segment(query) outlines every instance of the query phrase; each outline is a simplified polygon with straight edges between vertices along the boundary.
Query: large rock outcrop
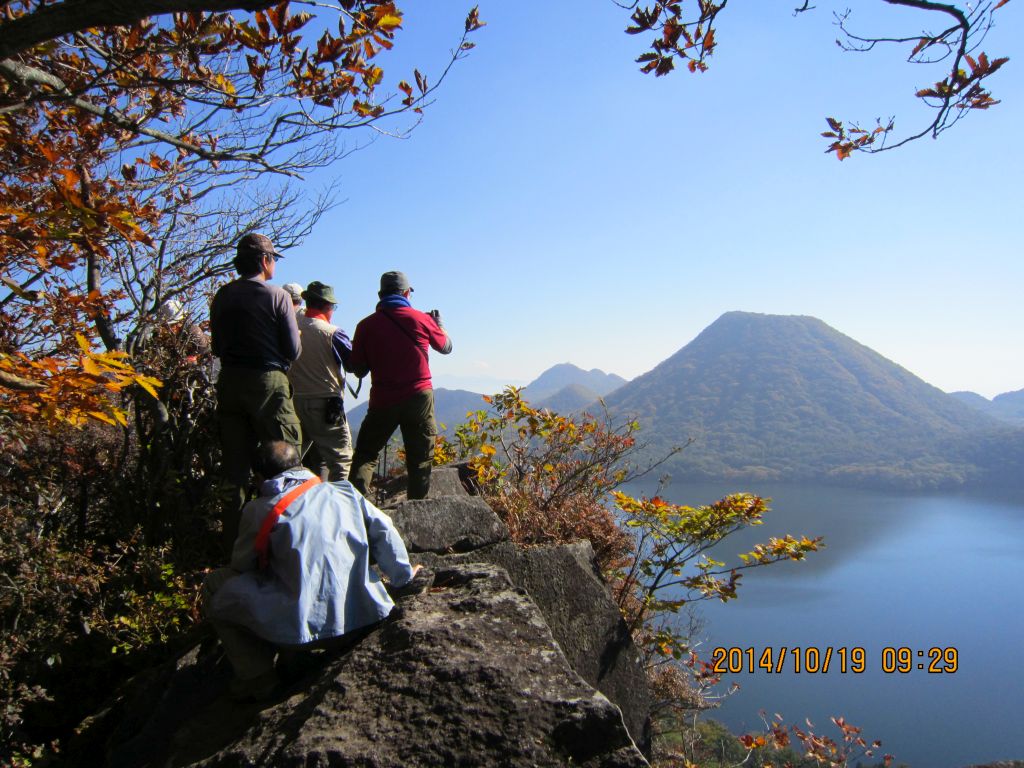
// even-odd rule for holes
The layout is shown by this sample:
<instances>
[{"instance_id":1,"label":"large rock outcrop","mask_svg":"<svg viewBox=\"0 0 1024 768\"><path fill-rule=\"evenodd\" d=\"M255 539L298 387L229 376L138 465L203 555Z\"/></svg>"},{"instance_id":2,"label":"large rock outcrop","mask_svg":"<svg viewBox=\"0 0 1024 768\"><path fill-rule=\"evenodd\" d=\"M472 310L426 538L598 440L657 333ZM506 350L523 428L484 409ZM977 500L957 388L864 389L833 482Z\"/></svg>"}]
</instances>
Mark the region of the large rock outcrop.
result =
<instances>
[{"instance_id":1,"label":"large rock outcrop","mask_svg":"<svg viewBox=\"0 0 1024 768\"><path fill-rule=\"evenodd\" d=\"M502 524L482 500L464 493L455 470L438 473L431 490L446 494L430 500L400 502L390 510L415 559L426 563L436 572L432 589L402 598L389 619L340 649L299 654L292 664L287 687L269 702L238 704L226 695L230 672L212 635L174 661L138 677L103 711L82 725L79 738L66 755L68 765L233 767L238 766L552 766L569 764L612 768L647 765L638 745L649 747L646 683L639 659L595 570L589 545L521 550L512 545Z\"/></svg>"},{"instance_id":2,"label":"large rock outcrop","mask_svg":"<svg viewBox=\"0 0 1024 768\"><path fill-rule=\"evenodd\" d=\"M651 742L650 718L651 698L642 661L618 609L598 573L590 543L521 549L508 540L508 531L483 499L466 493L456 468L436 469L431 484L431 497L440 491L446 495L424 500L400 501L388 509L405 540L414 560L435 568L443 563L489 562L505 568L514 584L528 592L543 614L553 634L575 671L619 707L629 731L644 754L649 754Z\"/></svg>"}]
</instances>

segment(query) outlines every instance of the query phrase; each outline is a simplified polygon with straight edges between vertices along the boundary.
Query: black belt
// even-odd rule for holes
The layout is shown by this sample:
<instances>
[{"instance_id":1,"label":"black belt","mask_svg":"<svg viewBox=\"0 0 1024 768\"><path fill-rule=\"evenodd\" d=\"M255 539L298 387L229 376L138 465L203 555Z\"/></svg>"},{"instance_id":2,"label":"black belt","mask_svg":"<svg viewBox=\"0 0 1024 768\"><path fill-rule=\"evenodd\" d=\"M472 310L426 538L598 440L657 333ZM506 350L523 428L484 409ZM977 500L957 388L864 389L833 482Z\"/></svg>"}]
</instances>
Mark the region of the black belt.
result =
<instances>
[{"instance_id":1,"label":"black belt","mask_svg":"<svg viewBox=\"0 0 1024 768\"><path fill-rule=\"evenodd\" d=\"M275 363L268 363L247 365L245 364L226 364L222 363L222 370L258 372L261 373L278 371L277 372L287 373L288 367Z\"/></svg>"}]
</instances>

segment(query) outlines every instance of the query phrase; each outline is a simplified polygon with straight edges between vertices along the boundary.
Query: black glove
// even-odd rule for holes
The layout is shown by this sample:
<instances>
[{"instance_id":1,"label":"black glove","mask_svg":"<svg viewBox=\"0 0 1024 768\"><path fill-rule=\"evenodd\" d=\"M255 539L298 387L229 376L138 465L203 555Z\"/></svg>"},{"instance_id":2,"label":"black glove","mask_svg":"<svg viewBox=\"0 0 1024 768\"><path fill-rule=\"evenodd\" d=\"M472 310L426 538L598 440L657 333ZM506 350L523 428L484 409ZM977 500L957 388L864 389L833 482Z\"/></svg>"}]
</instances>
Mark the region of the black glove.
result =
<instances>
[{"instance_id":1,"label":"black glove","mask_svg":"<svg viewBox=\"0 0 1024 768\"><path fill-rule=\"evenodd\" d=\"M443 325L440 311L436 309L432 309L428 313L434 320L439 328L443 328Z\"/></svg>"}]
</instances>

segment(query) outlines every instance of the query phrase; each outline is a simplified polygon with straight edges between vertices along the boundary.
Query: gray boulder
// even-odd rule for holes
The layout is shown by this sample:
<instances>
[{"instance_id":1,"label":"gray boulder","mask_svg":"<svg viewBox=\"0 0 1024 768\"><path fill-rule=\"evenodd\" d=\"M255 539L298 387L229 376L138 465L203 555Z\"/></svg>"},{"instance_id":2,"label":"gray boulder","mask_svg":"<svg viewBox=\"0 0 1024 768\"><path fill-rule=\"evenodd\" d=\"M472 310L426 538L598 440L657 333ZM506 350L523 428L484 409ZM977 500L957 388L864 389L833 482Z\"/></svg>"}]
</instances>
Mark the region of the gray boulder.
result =
<instances>
[{"instance_id":1,"label":"gray boulder","mask_svg":"<svg viewBox=\"0 0 1024 768\"><path fill-rule=\"evenodd\" d=\"M481 498L466 495L402 501L387 510L411 553L425 552L444 553L473 551L508 539L509 535L507 527Z\"/></svg>"},{"instance_id":2,"label":"gray boulder","mask_svg":"<svg viewBox=\"0 0 1024 768\"><path fill-rule=\"evenodd\" d=\"M448 496L465 496L470 495L466 488L467 479L470 473L464 465L447 465L447 466L432 468L429 493L429 498L438 498Z\"/></svg>"},{"instance_id":3,"label":"gray boulder","mask_svg":"<svg viewBox=\"0 0 1024 768\"><path fill-rule=\"evenodd\" d=\"M603 693L621 709L625 723L640 749L650 755L651 735L650 715L652 700L642 660L618 609L597 572L590 543L584 541L577 544L523 549L506 542L465 554L442 557L426 553L419 556L420 560L431 567L438 568L457 563L486 562L498 565L506 570L514 584L529 593L543 615L553 635L575 671L586 681Z\"/></svg>"},{"instance_id":4,"label":"gray boulder","mask_svg":"<svg viewBox=\"0 0 1024 768\"><path fill-rule=\"evenodd\" d=\"M401 502L389 510L415 560L438 569L457 563L488 562L505 568L514 584L528 592L541 611L552 632L576 673L619 706L631 735L644 753L649 754L651 739L649 714L652 702L643 663L626 626L596 568L593 551L588 541L566 546L521 548L508 541L508 530L481 497L462 495Z\"/></svg>"}]
</instances>

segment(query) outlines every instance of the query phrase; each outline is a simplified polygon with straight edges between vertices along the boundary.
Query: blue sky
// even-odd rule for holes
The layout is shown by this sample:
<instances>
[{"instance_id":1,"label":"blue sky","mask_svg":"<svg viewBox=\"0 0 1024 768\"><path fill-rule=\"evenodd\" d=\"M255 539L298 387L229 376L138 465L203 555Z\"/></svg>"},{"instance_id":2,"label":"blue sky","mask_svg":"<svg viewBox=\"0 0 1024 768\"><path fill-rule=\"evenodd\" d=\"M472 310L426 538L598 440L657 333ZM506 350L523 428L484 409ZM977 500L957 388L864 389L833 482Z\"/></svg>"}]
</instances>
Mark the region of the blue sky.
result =
<instances>
[{"instance_id":1,"label":"blue sky","mask_svg":"<svg viewBox=\"0 0 1024 768\"><path fill-rule=\"evenodd\" d=\"M824 152L825 115L868 122L894 114L907 130L930 119L912 94L940 77L939 71L905 64L896 50L856 55L838 49L830 2L794 19L792 1L731 5L721 14L712 69L699 77L681 71L662 79L640 74L634 61L647 41L622 34L628 15L609 0L567 0L557 3L481 2L484 27L472 37L478 47L455 68L410 139L382 137L309 182L311 188L333 177L344 200L278 268L277 282L321 280L334 286L341 302L334 320L349 330L374 307L380 272L400 268L412 278L415 306L441 309L454 343L453 355L433 358L435 386L493 391L505 383L525 383L555 363L568 362L633 378L670 356L727 310L815 316L946 391L969 389L988 396L1024 387L1021 217L1024 105L1020 3L1002 7L983 50L1012 59L990 82L1000 106L969 117L936 141L922 140L894 152L839 162ZM409 6L385 80L394 84L414 67L435 74L459 35L468 4L436 0ZM860 32L914 33L933 23L930 15L869 0L855 4L852 20Z\"/></svg>"}]
</instances>

